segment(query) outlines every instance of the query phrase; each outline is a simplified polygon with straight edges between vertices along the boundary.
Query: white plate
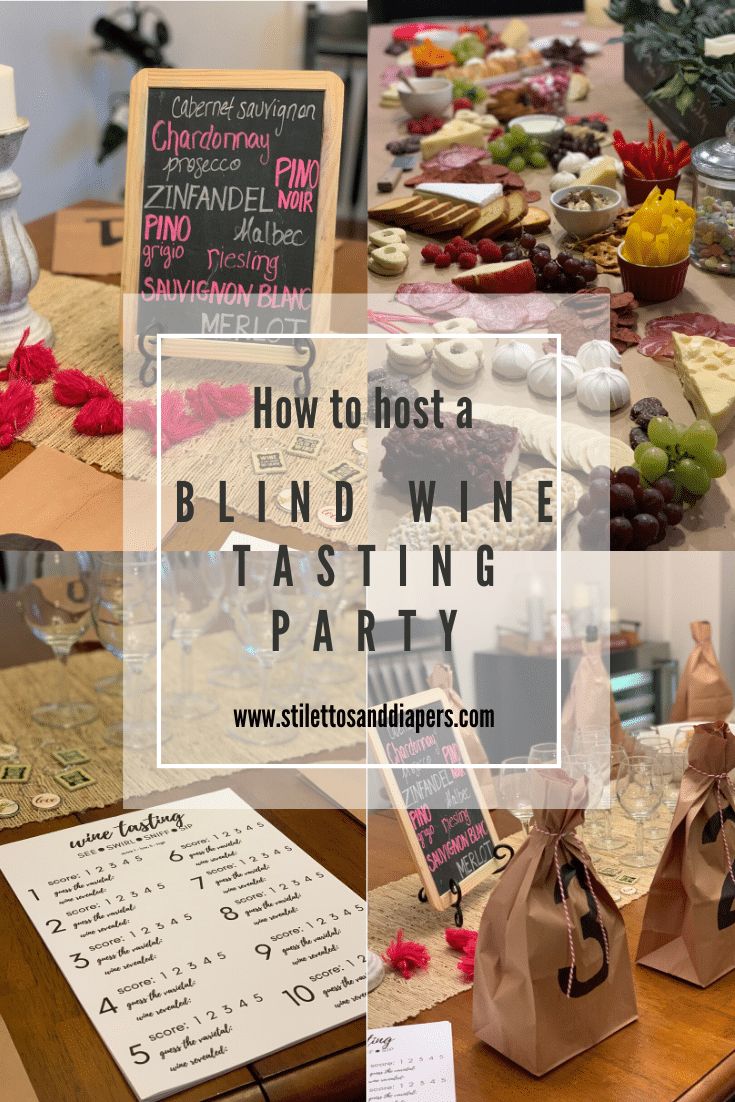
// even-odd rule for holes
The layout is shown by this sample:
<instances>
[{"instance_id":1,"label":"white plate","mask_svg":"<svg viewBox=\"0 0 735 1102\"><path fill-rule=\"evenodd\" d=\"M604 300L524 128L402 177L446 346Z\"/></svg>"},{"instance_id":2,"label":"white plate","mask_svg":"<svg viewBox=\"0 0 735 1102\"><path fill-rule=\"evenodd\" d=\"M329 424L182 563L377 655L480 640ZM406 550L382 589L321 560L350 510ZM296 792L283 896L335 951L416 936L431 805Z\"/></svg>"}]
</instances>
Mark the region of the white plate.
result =
<instances>
[{"instance_id":1,"label":"white plate","mask_svg":"<svg viewBox=\"0 0 735 1102\"><path fill-rule=\"evenodd\" d=\"M571 36L556 35L536 38L530 42L530 48L541 51L550 47L555 39L557 39L566 45L571 46L576 39ZM579 43L587 56L595 56L601 52L602 47L599 43L587 40L583 40Z\"/></svg>"}]
</instances>

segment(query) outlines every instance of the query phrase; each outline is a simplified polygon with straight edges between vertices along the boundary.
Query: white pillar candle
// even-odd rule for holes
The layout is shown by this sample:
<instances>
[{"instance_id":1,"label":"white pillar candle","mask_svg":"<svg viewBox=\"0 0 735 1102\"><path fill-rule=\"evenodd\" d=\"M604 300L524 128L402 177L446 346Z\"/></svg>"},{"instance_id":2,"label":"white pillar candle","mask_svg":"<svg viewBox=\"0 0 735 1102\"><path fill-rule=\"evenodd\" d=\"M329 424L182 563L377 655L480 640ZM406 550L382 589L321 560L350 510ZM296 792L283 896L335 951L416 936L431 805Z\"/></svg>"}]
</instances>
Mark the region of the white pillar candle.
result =
<instances>
[{"instance_id":1,"label":"white pillar candle","mask_svg":"<svg viewBox=\"0 0 735 1102\"><path fill-rule=\"evenodd\" d=\"M14 71L12 67L0 64L0 133L15 128L18 124L18 118L16 108L14 80Z\"/></svg>"}]
</instances>

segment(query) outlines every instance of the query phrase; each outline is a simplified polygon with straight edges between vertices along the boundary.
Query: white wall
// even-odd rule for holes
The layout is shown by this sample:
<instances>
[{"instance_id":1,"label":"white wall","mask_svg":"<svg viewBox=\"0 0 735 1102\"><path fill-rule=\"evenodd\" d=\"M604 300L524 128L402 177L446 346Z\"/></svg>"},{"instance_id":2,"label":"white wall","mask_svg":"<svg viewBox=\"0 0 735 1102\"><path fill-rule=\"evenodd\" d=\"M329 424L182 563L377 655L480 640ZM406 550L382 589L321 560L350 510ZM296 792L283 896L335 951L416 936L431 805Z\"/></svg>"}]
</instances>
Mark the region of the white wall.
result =
<instances>
[{"instance_id":1,"label":"white wall","mask_svg":"<svg viewBox=\"0 0 735 1102\"><path fill-rule=\"evenodd\" d=\"M735 684L735 589L732 582L735 557L733 553L699 552L648 552L611 554L611 600L622 618L641 620L643 637L654 640L669 640L673 655L683 665L691 649L692 643L689 625L692 620L710 620L714 645L724 669Z\"/></svg>"},{"instance_id":2,"label":"white wall","mask_svg":"<svg viewBox=\"0 0 735 1102\"><path fill-rule=\"evenodd\" d=\"M13 66L16 74L16 97L19 114L28 117L31 123L16 166L24 187L19 209L25 222L83 198L120 199L124 177L124 149L99 166L95 163L100 135L107 118L109 95L126 90L135 68L125 60L106 53L89 53L95 40L90 29L98 17L119 8L121 4L95 0L60 0L20 2L0 0L0 63ZM305 7L303 0L159 0L157 5L172 30L167 55L171 62L181 67L230 68L300 68L302 64L302 31Z\"/></svg>"}]
</instances>

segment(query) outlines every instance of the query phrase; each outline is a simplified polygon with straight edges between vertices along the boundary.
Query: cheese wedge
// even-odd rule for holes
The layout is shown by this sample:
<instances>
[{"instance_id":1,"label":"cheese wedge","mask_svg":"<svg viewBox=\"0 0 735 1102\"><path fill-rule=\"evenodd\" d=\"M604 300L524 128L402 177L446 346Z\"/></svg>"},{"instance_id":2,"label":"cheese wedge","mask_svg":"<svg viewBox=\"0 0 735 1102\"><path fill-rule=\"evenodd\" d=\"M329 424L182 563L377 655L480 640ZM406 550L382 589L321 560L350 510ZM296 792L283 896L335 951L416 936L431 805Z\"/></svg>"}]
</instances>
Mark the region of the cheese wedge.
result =
<instances>
[{"instance_id":1,"label":"cheese wedge","mask_svg":"<svg viewBox=\"0 0 735 1102\"><path fill-rule=\"evenodd\" d=\"M479 126L467 121L453 119L447 123L436 133L423 137L420 142L421 158L425 161L430 159L438 153L454 144L469 145L479 149L485 149L487 144L487 137L485 131Z\"/></svg>"},{"instance_id":2,"label":"cheese wedge","mask_svg":"<svg viewBox=\"0 0 735 1102\"><path fill-rule=\"evenodd\" d=\"M685 396L692 406L698 418L707 419L720 435L735 417L735 349L715 339L694 335L687 335L673 332L674 362Z\"/></svg>"},{"instance_id":3,"label":"cheese wedge","mask_svg":"<svg viewBox=\"0 0 735 1102\"><path fill-rule=\"evenodd\" d=\"M578 182L582 184L602 186L613 188L617 185L617 174L615 160L611 157L605 156L596 164L585 168L579 175Z\"/></svg>"},{"instance_id":4,"label":"cheese wedge","mask_svg":"<svg viewBox=\"0 0 735 1102\"><path fill-rule=\"evenodd\" d=\"M496 183L487 184L431 182L416 185L415 191L454 200L481 208L504 194L502 184Z\"/></svg>"}]
</instances>

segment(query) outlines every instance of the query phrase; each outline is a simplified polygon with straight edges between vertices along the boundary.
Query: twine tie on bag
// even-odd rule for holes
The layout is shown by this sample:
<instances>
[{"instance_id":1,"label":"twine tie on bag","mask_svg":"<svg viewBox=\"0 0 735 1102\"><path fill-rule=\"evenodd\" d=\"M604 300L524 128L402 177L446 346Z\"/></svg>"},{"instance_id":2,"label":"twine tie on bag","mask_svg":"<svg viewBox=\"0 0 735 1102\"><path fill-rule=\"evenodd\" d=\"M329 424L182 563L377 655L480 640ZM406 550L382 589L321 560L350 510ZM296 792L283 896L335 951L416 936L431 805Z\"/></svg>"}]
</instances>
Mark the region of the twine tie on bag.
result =
<instances>
[{"instance_id":1,"label":"twine tie on bag","mask_svg":"<svg viewBox=\"0 0 735 1102\"><path fill-rule=\"evenodd\" d=\"M733 872L732 860L728 842L726 837L723 798L723 784L727 786L730 796L733 790L727 771L715 774L701 770L689 763L688 767L699 774L716 782L714 788L720 821L721 834L723 841L727 874L735 885L735 876Z\"/></svg>"},{"instance_id":2,"label":"twine tie on bag","mask_svg":"<svg viewBox=\"0 0 735 1102\"><path fill-rule=\"evenodd\" d=\"M569 908L568 895L564 883L559 855L559 846L562 839L568 836L574 836L574 831L565 832L551 832L535 826L534 830L554 839L553 856L557 881L566 922L570 957L570 963L569 976L567 984L566 997L570 998L576 970L576 956L573 933L574 927ZM595 904L596 915L603 939L605 961L609 966L609 946L607 932L601 917L600 907L594 889L586 862L582 861L588 890Z\"/></svg>"}]
</instances>

